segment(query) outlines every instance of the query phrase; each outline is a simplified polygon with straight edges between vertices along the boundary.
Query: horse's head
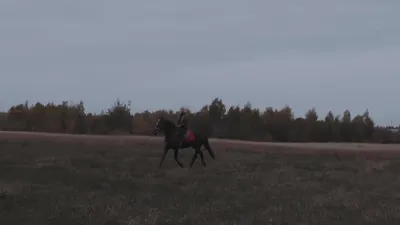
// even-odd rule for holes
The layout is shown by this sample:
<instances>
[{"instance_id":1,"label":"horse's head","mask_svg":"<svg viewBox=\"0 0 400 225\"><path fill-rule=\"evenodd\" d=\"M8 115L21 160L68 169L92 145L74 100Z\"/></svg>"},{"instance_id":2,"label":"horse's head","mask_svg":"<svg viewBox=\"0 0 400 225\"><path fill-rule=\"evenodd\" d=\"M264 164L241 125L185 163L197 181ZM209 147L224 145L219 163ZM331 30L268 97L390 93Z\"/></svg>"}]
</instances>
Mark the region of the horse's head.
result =
<instances>
[{"instance_id":1,"label":"horse's head","mask_svg":"<svg viewBox=\"0 0 400 225\"><path fill-rule=\"evenodd\" d=\"M153 134L156 135L163 130L163 126L164 122L163 123L164 119L162 115L161 117L158 118L155 125L155 130L154 128Z\"/></svg>"},{"instance_id":2,"label":"horse's head","mask_svg":"<svg viewBox=\"0 0 400 225\"><path fill-rule=\"evenodd\" d=\"M157 120L155 125L154 134L155 135L156 135L160 132L168 133L169 131L175 127L175 124L167 119L166 119L162 116L160 116Z\"/></svg>"}]
</instances>

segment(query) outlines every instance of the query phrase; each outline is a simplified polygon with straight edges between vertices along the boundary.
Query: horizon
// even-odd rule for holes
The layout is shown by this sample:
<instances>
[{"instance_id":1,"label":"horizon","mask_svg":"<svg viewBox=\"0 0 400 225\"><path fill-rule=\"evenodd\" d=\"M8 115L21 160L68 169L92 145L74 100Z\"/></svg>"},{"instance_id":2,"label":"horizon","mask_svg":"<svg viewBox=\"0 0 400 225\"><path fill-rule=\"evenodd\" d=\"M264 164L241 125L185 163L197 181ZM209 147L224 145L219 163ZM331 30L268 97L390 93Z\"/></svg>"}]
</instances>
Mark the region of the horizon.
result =
<instances>
[{"instance_id":1,"label":"horizon","mask_svg":"<svg viewBox=\"0 0 400 225\"><path fill-rule=\"evenodd\" d=\"M126 0L118 0L110 2L97 0L58 2L45 0L31 1L4 0L0 2L0 28L2 32L0 39L0 77L0 95L8 97L0 99L0 111L6 111L13 105L23 103L27 100L31 103L59 103L64 100L83 101L88 112L99 112L111 106L118 98L124 102L131 100L133 111L188 108L197 111L218 96L227 106L242 105L249 101L253 107L262 110L266 107L281 108L287 105L291 107L296 117L303 117L307 110L315 107L320 118L324 117L330 110L337 116L347 109L354 115L363 113L367 108L376 124L387 126L400 124L400 107L396 105L395 96L399 95L400 65L397 61L400 57L400 25L399 2L345 1L326 2L307 0L301 3L285 2L245 2L233 0L190 2L177 0L149 2L134 2Z\"/></svg>"},{"instance_id":2,"label":"horizon","mask_svg":"<svg viewBox=\"0 0 400 225\"><path fill-rule=\"evenodd\" d=\"M147 109L143 110L135 110L134 106L131 104L131 110L132 115L138 113L142 113L147 110L151 113L158 111L171 111L175 113L179 112L181 107L175 109L171 108L161 108L150 110ZM117 101L116 99L113 104L110 104L110 107L106 107L99 111L95 112L87 110L85 102L82 101L85 107L85 114L91 113L97 115L98 115L107 111ZM400 124L394 124L391 120L391 124L380 124L375 121L373 115L369 112L370 116L375 123L375 126L386 127L391 127L400 128ZM63 102L32 102L26 101L23 103L14 104L13 106L16 106L20 104L24 104L27 102L29 107L31 107L38 103L45 105L49 103L52 103L57 105ZM288 105L292 110L294 119L299 118L305 118L305 115L308 110L303 113L299 115L295 113L293 108ZM228 105L223 102L223 99L221 99L224 104L226 108L226 114L230 107L234 107L238 106L242 109L247 103L239 105ZM315 109L318 116L318 120L324 120L328 113L324 114L320 114L316 108ZM211 100L210 103L204 105L198 109L193 109L187 108L191 113L195 113L201 110L202 107L206 105L211 105ZM359 113L353 112L349 110L351 114L351 119L358 115L362 115L365 111ZM258 109L261 113L265 112L266 108L270 106L262 108L254 107L252 105L252 109ZM333 111L331 111L335 117L338 116L342 118L344 110L340 113L336 113ZM72 105L79 104L81 101L74 102L76 101L67 101L68 105ZM284 108L277 108L271 106L275 111ZM129 99L127 102L119 100L123 104L128 104ZM8 113L8 109L4 111L0 111L0 113ZM12 106L8 107L11 108ZM308 109L311 110L312 108Z\"/></svg>"}]
</instances>

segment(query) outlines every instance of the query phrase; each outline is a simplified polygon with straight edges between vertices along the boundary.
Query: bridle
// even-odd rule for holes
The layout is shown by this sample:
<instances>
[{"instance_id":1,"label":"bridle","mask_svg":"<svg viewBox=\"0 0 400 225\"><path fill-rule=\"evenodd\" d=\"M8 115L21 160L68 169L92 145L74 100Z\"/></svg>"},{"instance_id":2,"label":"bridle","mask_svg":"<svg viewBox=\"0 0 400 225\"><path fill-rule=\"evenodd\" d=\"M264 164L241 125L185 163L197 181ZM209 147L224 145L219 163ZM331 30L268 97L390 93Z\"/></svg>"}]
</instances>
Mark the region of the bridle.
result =
<instances>
[{"instance_id":1,"label":"bridle","mask_svg":"<svg viewBox=\"0 0 400 225\"><path fill-rule=\"evenodd\" d=\"M155 130L158 134L161 130L160 127L159 128L160 122L161 119L158 119L155 126Z\"/></svg>"}]
</instances>

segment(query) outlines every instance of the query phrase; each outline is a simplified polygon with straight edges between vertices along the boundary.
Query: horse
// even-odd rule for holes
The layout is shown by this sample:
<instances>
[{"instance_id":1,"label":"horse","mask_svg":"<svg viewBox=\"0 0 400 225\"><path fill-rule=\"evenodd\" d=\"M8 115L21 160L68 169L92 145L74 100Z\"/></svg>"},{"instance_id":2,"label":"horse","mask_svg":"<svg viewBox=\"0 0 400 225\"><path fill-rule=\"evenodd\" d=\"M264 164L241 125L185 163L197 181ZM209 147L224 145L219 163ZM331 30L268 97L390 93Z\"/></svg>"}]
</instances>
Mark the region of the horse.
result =
<instances>
[{"instance_id":1,"label":"horse","mask_svg":"<svg viewBox=\"0 0 400 225\"><path fill-rule=\"evenodd\" d=\"M206 167L206 164L204 160L204 156L201 148L203 145L210 155L214 161L215 160L215 156L213 151L209 144L208 139L206 136L199 135L199 134L189 129L186 130L186 138L180 147L177 138L178 138L177 133L178 129L182 129L169 120L161 116L157 120L153 134L156 135L160 132L163 132L165 136L164 143L164 152L161 159L159 166L160 168L162 165L164 160L167 153L169 149L174 149L174 156L175 160L180 167L184 168L183 164L178 160L178 150L187 148L192 147L195 151L189 167L192 167L198 155L200 155L201 160L203 167Z\"/></svg>"}]
</instances>

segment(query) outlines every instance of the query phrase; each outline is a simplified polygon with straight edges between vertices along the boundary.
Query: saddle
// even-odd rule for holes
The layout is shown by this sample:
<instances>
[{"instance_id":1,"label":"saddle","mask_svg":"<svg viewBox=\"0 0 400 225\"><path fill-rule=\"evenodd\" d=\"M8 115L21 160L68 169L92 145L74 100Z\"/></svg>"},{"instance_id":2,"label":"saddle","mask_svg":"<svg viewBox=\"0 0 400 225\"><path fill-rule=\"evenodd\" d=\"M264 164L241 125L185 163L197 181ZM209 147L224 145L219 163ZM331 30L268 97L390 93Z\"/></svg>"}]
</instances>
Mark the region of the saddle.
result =
<instances>
[{"instance_id":1,"label":"saddle","mask_svg":"<svg viewBox=\"0 0 400 225\"><path fill-rule=\"evenodd\" d=\"M184 138L185 136L185 141L186 141L190 142L195 141L195 136L193 131L189 129L187 129Z\"/></svg>"},{"instance_id":2,"label":"saddle","mask_svg":"<svg viewBox=\"0 0 400 225\"><path fill-rule=\"evenodd\" d=\"M184 142L191 142L195 140L195 136L194 132L190 129L180 126L179 127L179 131L177 132L184 132L183 134L181 133L184 137Z\"/></svg>"}]
</instances>

